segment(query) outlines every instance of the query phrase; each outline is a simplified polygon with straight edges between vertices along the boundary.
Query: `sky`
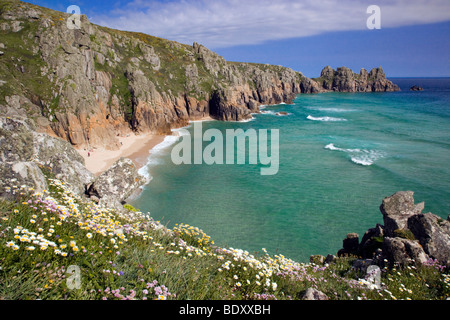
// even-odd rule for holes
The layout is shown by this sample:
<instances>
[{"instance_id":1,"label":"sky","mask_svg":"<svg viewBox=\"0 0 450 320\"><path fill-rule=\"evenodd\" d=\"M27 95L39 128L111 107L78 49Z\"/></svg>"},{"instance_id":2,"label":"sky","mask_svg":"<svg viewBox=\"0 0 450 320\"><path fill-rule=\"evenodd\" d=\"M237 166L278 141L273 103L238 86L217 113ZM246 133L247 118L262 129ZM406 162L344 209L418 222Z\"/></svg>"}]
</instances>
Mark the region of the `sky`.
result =
<instances>
[{"instance_id":1,"label":"sky","mask_svg":"<svg viewBox=\"0 0 450 320\"><path fill-rule=\"evenodd\" d=\"M77 5L92 23L116 29L141 32L191 45L195 42L202 44L230 61L265 63L285 66L301 72L307 77L318 77L323 67L329 65L334 68L346 66L357 72L362 68L369 70L381 65L388 77L450 77L450 0L250 0L99 0L27 0L26 2L65 12L70 5ZM378 7L373 12L372 4Z\"/></svg>"}]
</instances>

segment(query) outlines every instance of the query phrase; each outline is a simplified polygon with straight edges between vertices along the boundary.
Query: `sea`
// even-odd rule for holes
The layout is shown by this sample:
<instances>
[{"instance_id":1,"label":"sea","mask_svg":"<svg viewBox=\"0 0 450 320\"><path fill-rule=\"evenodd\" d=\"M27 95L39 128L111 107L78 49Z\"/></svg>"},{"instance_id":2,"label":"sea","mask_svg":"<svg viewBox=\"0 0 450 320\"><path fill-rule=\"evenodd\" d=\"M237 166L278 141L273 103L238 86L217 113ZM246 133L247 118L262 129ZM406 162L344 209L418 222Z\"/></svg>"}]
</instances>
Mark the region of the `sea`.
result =
<instances>
[{"instance_id":1,"label":"sea","mask_svg":"<svg viewBox=\"0 0 450 320\"><path fill-rule=\"evenodd\" d=\"M201 228L219 246L237 248L257 254L264 248L270 254L279 254L298 262L308 262L311 255L337 254L347 233L358 233L361 238L368 229L384 223L379 207L383 199L399 191L413 191L416 203L425 201L425 210L446 219L450 213L450 78L391 78L401 88L401 92L373 93L339 93L301 94L290 104L263 106L260 114L254 114L252 121L240 122L205 121L201 123L203 131L215 129L225 134L227 129L279 130L278 156L279 164L278 173L271 175L261 175L262 163L226 164L173 164L171 150L180 143L183 135L168 136L165 141L150 152L147 165L140 172L151 176L151 181L131 204L171 228L181 223ZM195 122L181 132L193 134ZM414 84L422 87L424 91L409 91Z\"/></svg>"}]
</instances>

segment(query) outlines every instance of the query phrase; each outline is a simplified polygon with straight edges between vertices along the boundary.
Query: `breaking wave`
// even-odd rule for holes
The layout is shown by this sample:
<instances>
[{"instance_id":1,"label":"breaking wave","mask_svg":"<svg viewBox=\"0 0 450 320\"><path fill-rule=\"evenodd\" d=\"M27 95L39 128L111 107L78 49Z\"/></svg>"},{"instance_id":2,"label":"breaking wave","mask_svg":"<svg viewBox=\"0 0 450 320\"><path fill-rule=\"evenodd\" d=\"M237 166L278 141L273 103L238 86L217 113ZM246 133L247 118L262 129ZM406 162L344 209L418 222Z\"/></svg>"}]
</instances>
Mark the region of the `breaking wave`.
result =
<instances>
[{"instance_id":1,"label":"breaking wave","mask_svg":"<svg viewBox=\"0 0 450 320\"><path fill-rule=\"evenodd\" d=\"M366 166L370 166L378 160L385 157L385 154L382 152L377 150L355 149L346 149L337 147L332 143L325 146L325 149L336 151L340 151L345 153L349 155L352 162L356 164Z\"/></svg>"}]
</instances>

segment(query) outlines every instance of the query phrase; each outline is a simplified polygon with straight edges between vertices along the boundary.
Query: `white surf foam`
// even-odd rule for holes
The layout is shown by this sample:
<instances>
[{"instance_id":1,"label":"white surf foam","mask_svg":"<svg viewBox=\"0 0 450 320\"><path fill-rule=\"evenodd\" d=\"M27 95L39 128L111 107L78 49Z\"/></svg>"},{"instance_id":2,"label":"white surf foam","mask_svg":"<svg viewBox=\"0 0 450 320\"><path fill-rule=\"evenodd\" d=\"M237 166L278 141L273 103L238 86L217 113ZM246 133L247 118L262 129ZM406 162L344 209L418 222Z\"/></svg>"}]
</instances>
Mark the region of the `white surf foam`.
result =
<instances>
[{"instance_id":1,"label":"white surf foam","mask_svg":"<svg viewBox=\"0 0 450 320\"><path fill-rule=\"evenodd\" d=\"M332 122L348 121L347 119L341 118L327 117L329 116L319 117L314 117L310 115L306 118L309 120L315 121Z\"/></svg>"},{"instance_id":2,"label":"white surf foam","mask_svg":"<svg viewBox=\"0 0 450 320\"><path fill-rule=\"evenodd\" d=\"M365 166L369 166L385 156L383 152L377 150L355 149L346 149L337 147L332 143L325 146L325 149L344 152L350 155L351 161L356 164Z\"/></svg>"},{"instance_id":3,"label":"white surf foam","mask_svg":"<svg viewBox=\"0 0 450 320\"><path fill-rule=\"evenodd\" d=\"M283 116L292 115L289 113L284 114L280 113L285 111L281 111L277 112L272 110L263 110L265 111L261 111L261 114L277 116Z\"/></svg>"},{"instance_id":4,"label":"white surf foam","mask_svg":"<svg viewBox=\"0 0 450 320\"><path fill-rule=\"evenodd\" d=\"M238 121L237 122L241 123L245 123L250 122L255 120L255 117L254 119L253 115L251 119L246 119Z\"/></svg>"}]
</instances>

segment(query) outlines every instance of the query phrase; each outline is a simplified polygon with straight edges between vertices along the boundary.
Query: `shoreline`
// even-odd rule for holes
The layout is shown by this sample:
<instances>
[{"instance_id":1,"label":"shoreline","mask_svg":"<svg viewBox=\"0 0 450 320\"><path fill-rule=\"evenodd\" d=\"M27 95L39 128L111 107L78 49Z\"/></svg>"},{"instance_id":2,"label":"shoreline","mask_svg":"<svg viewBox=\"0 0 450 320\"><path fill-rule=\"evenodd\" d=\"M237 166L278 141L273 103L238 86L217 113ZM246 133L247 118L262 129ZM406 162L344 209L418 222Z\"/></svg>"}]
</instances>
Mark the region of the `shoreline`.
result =
<instances>
[{"instance_id":1,"label":"shoreline","mask_svg":"<svg viewBox=\"0 0 450 320\"><path fill-rule=\"evenodd\" d=\"M121 144L121 148L117 150L93 149L88 150L87 148L80 149L76 149L79 154L84 158L86 168L96 176L100 175L108 169L118 160L123 157L131 159L136 166L137 170L142 169L148 162L149 157L152 155L152 150L165 142L167 137L178 136L177 129L182 129L180 128L174 128L171 135L164 135L151 133L147 133L138 135L131 133L126 136L119 136L118 139ZM209 116L196 120L189 121L189 125L183 128L187 128L194 122L216 121Z\"/></svg>"},{"instance_id":2,"label":"shoreline","mask_svg":"<svg viewBox=\"0 0 450 320\"><path fill-rule=\"evenodd\" d=\"M159 144L163 142L166 136L162 135L152 134L150 133L138 135L131 133L124 137L120 136L118 138L121 143L121 148L117 150L91 149L92 150L84 149L76 149L80 155L84 158L86 168L96 176L100 175L108 169L118 160L123 157L131 159L134 163L138 170L145 165L152 149Z\"/></svg>"}]
</instances>

